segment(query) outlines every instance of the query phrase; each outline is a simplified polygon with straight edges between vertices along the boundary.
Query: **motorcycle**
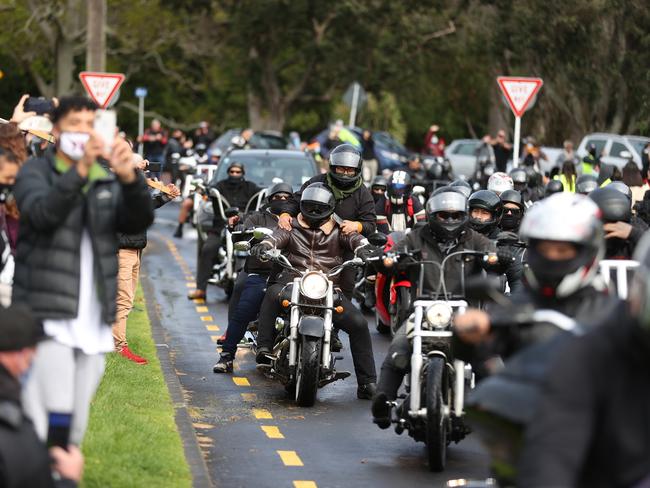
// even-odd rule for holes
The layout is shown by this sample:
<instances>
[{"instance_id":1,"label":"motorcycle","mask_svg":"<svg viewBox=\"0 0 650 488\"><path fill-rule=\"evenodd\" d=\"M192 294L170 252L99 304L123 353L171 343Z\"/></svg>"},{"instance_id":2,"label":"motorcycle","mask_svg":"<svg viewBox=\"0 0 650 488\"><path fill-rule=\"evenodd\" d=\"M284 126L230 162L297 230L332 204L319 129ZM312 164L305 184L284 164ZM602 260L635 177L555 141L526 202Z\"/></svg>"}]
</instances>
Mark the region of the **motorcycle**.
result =
<instances>
[{"instance_id":1,"label":"motorcycle","mask_svg":"<svg viewBox=\"0 0 650 488\"><path fill-rule=\"evenodd\" d=\"M335 365L337 358L331 352L331 335L333 324L333 313L343 313L338 291L334 289L332 279L349 266L362 266L363 262L359 257L349 260L325 273L319 270L308 270L302 271L295 269L275 246L265 254L270 259L297 275L291 283L287 284L280 295L279 299L285 312L275 320L277 335L272 352L267 356L272 362L268 365L257 365L270 378L279 380L294 397L297 404L302 407L311 407L315 403L318 389L332 382L347 378L352 373L345 371L336 371ZM254 239L273 241L272 231L265 228L256 228L253 232ZM251 245L246 241L237 242L238 249L244 250Z\"/></svg>"},{"instance_id":2,"label":"motorcycle","mask_svg":"<svg viewBox=\"0 0 650 488\"><path fill-rule=\"evenodd\" d=\"M403 403L392 402L391 417L396 433L401 434L406 430L414 440L426 443L429 469L438 472L445 469L447 449L451 442L459 443L471 432L464 419L465 415L464 406L466 396L474 387L474 374L470 365L455 358L452 346L452 323L454 315L464 312L468 306L463 296L454 296L447 292L445 281L445 265L450 258L461 255L480 256L483 260L493 263L497 257L492 254L473 251L459 251L447 255L441 263L421 260L419 253L387 254L385 265L401 261L403 266L418 268L418 279L412 292L414 299L409 309L410 314L403 323L407 337L412 343L411 357L394 357L396 363L402 362L403 366L410 364L410 371L405 380L406 394L399 397ZM434 294L424 293L424 268L427 264L439 267L440 279L438 288Z\"/></svg>"},{"instance_id":3,"label":"motorcycle","mask_svg":"<svg viewBox=\"0 0 650 488\"><path fill-rule=\"evenodd\" d=\"M397 311L400 307L399 303L405 303L407 311L410 300L410 288L411 284L409 280L400 278L392 278L384 273L378 272L376 276L375 285L375 318L377 330L382 334L387 334L394 335L401 323L397 317ZM386 243L383 247L385 253L389 253L398 241L404 237L405 232L392 232L387 237ZM370 258L369 261L376 261L385 257L383 255L379 258Z\"/></svg>"}]
</instances>

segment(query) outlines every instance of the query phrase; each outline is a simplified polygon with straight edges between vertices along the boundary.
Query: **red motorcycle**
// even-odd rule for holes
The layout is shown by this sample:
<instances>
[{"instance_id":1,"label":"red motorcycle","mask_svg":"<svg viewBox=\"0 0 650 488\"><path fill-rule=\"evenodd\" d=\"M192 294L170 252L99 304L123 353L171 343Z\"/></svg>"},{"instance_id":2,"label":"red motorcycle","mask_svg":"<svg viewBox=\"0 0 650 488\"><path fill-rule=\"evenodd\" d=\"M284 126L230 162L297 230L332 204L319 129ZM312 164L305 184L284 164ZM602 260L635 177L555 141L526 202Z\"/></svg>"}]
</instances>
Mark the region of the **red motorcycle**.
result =
<instances>
[{"instance_id":1,"label":"red motorcycle","mask_svg":"<svg viewBox=\"0 0 650 488\"><path fill-rule=\"evenodd\" d=\"M376 325L378 332L393 336L397 330L407 317L405 316L410 308L411 290L411 283L405 275L388 276L382 273L377 273L375 284L375 292L376 300L375 309ZM393 232L387 236L387 242L384 247L384 252L387 253L393 249L396 243L404 237L405 232Z\"/></svg>"}]
</instances>

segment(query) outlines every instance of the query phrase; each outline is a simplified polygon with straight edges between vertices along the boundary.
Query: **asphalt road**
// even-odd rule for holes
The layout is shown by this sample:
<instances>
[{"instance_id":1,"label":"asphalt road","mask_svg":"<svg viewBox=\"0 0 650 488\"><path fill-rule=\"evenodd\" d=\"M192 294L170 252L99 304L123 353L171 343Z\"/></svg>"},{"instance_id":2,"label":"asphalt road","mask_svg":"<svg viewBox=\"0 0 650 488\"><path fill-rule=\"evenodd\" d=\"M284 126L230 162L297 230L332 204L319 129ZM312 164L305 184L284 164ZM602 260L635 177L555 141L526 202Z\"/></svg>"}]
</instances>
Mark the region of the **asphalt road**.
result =
<instances>
[{"instance_id":1,"label":"asphalt road","mask_svg":"<svg viewBox=\"0 0 650 488\"><path fill-rule=\"evenodd\" d=\"M220 289L209 287L207 303L194 303L185 297L194 285L196 254L195 233L189 230L183 239L172 238L178 205L170 204L157 211L157 221L150 232L143 267L147 302L154 306L164 332L165 343L160 347L168 347L171 358L207 469L215 487L265 487L324 488L363 486L382 487L415 486L443 486L448 479L463 477L478 478L487 477L487 457L473 436L449 448L448 469L443 473L430 473L426 465L424 444L414 442L406 433L398 437L392 429L380 430L371 422L370 402L356 399L356 382L354 377L328 385L319 391L317 404L312 408L299 408L286 398L283 387L257 372L253 355L247 349L238 352L234 375L215 375L211 368L218 358L216 340L227 328L227 301ZM375 332L373 317L368 316L378 372L390 340ZM344 360L337 363L338 369L353 371L346 335L342 333Z\"/></svg>"}]
</instances>

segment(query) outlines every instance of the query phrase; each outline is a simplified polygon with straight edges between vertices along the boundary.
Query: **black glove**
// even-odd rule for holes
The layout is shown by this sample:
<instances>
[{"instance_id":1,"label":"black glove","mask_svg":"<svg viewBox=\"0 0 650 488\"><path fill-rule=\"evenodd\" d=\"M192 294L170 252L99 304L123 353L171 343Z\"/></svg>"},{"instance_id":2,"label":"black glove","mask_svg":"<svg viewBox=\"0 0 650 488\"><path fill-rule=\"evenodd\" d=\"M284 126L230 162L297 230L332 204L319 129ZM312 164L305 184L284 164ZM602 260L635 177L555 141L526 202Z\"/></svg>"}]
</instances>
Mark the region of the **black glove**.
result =
<instances>
[{"instance_id":1,"label":"black glove","mask_svg":"<svg viewBox=\"0 0 650 488\"><path fill-rule=\"evenodd\" d=\"M510 265L515 262L515 255L509 247L497 247L497 254L498 264L502 265L502 266L506 267Z\"/></svg>"},{"instance_id":2,"label":"black glove","mask_svg":"<svg viewBox=\"0 0 650 488\"><path fill-rule=\"evenodd\" d=\"M255 258L263 262L267 262L269 259L266 254L270 247L268 243L264 242L256 245L251 249L250 254Z\"/></svg>"},{"instance_id":3,"label":"black glove","mask_svg":"<svg viewBox=\"0 0 650 488\"><path fill-rule=\"evenodd\" d=\"M364 246L357 248L355 251L355 256L360 258L365 262L366 262L368 258L372 257L374 254L374 249L373 249L369 246Z\"/></svg>"}]
</instances>

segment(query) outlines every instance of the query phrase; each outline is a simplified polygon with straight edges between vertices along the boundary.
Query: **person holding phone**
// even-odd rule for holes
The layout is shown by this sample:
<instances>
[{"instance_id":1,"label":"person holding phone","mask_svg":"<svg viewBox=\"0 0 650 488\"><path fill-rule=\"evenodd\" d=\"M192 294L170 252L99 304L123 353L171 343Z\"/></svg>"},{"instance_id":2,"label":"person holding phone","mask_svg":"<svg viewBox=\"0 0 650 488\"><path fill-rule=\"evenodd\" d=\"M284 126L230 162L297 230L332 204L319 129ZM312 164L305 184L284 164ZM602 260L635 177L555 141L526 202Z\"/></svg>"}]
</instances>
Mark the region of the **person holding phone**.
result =
<instances>
[{"instance_id":1,"label":"person holding phone","mask_svg":"<svg viewBox=\"0 0 650 488\"><path fill-rule=\"evenodd\" d=\"M78 447L67 443L64 429L59 429L58 444L48 450L46 446L37 436L32 423L22 410L20 399L22 378L27 374L36 351L37 343L45 338L42 325L25 306L12 306L7 309L0 307L0 487L75 487L82 477L84 459ZM57 474L58 481L53 480L52 470Z\"/></svg>"},{"instance_id":2,"label":"person holding phone","mask_svg":"<svg viewBox=\"0 0 650 488\"><path fill-rule=\"evenodd\" d=\"M118 232L133 234L145 230L153 221L151 198L143 175L135 170L132 149L124 139L116 137L110 154L106 154L105 143L93 129L97 105L86 97L62 97L52 114L53 134L57 140L56 151L48 151L41 157L31 157L19 171L14 190L21 216L17 247L12 302L28 304L43 326L48 339L39 344L23 397L25 409L32 420L40 439L46 439L49 412L72 413L71 439L71 444L80 445L86 428L90 404L104 370L104 354L114 350L111 326L115 319L118 266ZM107 171L97 160L101 157L107 160L111 171Z\"/></svg>"}]
</instances>

